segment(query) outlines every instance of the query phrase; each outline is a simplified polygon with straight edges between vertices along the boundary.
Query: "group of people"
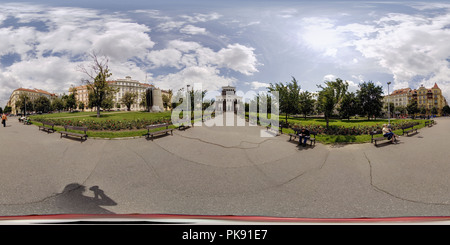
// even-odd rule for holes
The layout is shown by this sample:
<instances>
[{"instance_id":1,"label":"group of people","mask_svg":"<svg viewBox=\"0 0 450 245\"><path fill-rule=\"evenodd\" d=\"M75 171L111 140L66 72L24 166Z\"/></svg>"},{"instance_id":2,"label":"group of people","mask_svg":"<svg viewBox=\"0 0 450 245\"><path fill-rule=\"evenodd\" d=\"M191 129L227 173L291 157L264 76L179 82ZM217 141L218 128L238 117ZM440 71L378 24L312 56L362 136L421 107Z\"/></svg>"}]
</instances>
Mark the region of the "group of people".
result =
<instances>
[{"instance_id":1,"label":"group of people","mask_svg":"<svg viewBox=\"0 0 450 245\"><path fill-rule=\"evenodd\" d=\"M7 115L3 113L1 117L3 127L7 127L6 126Z\"/></svg>"}]
</instances>

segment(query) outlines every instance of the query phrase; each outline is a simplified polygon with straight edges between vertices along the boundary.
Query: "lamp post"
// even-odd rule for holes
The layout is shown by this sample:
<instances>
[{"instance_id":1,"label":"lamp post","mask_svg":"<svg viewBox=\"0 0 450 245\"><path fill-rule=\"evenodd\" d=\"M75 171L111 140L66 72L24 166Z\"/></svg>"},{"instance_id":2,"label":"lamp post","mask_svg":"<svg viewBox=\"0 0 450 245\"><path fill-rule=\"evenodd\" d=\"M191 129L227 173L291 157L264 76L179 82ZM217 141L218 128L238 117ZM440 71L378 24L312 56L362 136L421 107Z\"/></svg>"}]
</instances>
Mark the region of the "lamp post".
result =
<instances>
[{"instance_id":1,"label":"lamp post","mask_svg":"<svg viewBox=\"0 0 450 245\"><path fill-rule=\"evenodd\" d=\"M391 83L392 82L387 82L388 88L388 123L390 127L390 97L389 90L389 86Z\"/></svg>"}]
</instances>

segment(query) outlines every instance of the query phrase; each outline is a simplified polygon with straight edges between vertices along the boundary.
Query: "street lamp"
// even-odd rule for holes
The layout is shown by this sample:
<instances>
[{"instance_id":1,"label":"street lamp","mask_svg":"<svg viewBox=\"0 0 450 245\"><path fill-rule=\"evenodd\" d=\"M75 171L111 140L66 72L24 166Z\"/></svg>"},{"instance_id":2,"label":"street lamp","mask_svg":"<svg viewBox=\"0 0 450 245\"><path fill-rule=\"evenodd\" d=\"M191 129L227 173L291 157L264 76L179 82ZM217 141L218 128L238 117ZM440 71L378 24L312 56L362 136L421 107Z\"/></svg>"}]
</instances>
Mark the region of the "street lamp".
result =
<instances>
[{"instance_id":1,"label":"street lamp","mask_svg":"<svg viewBox=\"0 0 450 245\"><path fill-rule=\"evenodd\" d=\"M389 90L389 86L391 83L392 82L387 82L388 88L388 123L390 127L390 97Z\"/></svg>"}]
</instances>

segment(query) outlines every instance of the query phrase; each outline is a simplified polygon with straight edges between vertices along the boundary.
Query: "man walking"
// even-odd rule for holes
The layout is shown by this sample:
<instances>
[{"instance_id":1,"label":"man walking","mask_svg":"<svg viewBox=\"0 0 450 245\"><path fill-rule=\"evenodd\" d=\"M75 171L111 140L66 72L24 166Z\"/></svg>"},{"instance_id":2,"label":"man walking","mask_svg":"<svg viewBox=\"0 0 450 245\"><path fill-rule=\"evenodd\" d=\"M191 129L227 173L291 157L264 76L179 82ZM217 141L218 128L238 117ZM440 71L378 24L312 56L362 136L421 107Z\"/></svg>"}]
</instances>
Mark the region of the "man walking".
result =
<instances>
[{"instance_id":1,"label":"man walking","mask_svg":"<svg viewBox=\"0 0 450 245\"><path fill-rule=\"evenodd\" d=\"M5 128L6 126L6 122L7 118L6 114L3 114L1 118L2 118L2 123Z\"/></svg>"}]
</instances>

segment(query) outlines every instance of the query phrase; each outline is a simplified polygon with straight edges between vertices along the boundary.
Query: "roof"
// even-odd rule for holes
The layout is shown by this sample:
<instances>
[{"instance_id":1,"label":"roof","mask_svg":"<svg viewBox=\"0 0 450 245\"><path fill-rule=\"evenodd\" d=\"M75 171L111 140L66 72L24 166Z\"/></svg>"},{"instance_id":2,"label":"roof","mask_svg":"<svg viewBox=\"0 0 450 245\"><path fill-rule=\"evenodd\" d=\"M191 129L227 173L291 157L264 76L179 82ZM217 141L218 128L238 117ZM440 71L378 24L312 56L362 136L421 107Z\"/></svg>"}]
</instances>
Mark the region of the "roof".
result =
<instances>
[{"instance_id":1,"label":"roof","mask_svg":"<svg viewBox=\"0 0 450 245\"><path fill-rule=\"evenodd\" d=\"M404 89L399 89L392 92L391 95L395 95L406 94L412 90L409 88L402 88Z\"/></svg>"},{"instance_id":2,"label":"roof","mask_svg":"<svg viewBox=\"0 0 450 245\"><path fill-rule=\"evenodd\" d=\"M435 88L439 89L439 88L437 84L436 82L433 87L431 88L433 89L437 89Z\"/></svg>"},{"instance_id":3,"label":"roof","mask_svg":"<svg viewBox=\"0 0 450 245\"><path fill-rule=\"evenodd\" d=\"M55 94L50 93L44 90L38 89L34 88L36 89L28 89L24 88L20 88L15 90L16 91L24 91L28 92L37 93L50 95L52 95L50 96L55 95Z\"/></svg>"}]
</instances>

